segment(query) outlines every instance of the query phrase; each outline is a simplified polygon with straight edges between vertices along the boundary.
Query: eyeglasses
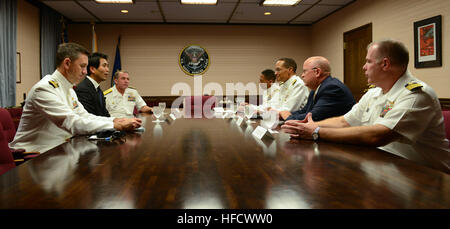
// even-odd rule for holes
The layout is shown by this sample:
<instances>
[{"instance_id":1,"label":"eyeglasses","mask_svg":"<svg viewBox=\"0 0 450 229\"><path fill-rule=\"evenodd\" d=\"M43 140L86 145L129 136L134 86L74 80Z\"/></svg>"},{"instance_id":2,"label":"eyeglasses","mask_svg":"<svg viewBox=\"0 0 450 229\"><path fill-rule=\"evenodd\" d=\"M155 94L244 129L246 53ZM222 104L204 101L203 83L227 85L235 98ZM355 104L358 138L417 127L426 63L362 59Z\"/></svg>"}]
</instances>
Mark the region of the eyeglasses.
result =
<instances>
[{"instance_id":1,"label":"eyeglasses","mask_svg":"<svg viewBox=\"0 0 450 229\"><path fill-rule=\"evenodd\" d=\"M317 69L317 67L313 67L315 68L308 69L304 69L302 73L304 74L308 71Z\"/></svg>"}]
</instances>

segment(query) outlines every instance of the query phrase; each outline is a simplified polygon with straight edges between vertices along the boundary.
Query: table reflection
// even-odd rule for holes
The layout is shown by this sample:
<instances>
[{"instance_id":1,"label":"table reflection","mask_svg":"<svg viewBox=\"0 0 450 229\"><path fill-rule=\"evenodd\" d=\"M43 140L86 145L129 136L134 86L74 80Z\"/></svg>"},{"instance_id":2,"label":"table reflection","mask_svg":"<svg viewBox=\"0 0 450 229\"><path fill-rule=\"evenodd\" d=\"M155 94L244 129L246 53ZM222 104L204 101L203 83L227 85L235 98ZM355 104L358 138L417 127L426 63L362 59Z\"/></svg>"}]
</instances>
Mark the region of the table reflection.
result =
<instances>
[{"instance_id":1,"label":"table reflection","mask_svg":"<svg viewBox=\"0 0 450 229\"><path fill-rule=\"evenodd\" d=\"M45 161L39 161L39 163L35 163L35 161L31 160L28 167L30 171L30 174L34 181L42 187L47 192L54 192L58 194L62 193L67 185L73 177L73 172L76 171L81 156L90 154L93 161L88 163L92 166L94 166L98 160L98 148L96 144L83 137L81 138L75 138L62 145L63 151L57 154L53 154L50 156L46 157Z\"/></svg>"},{"instance_id":2,"label":"table reflection","mask_svg":"<svg viewBox=\"0 0 450 229\"><path fill-rule=\"evenodd\" d=\"M185 176L180 195L182 202L182 208L189 209L205 208L206 209L219 209L226 208L222 199L223 193L220 189L221 185L221 179L216 166L212 162L214 161L212 149L211 141L207 134L200 129L193 129L185 133L185 134L182 138L182 148L184 165L183 167L184 171L181 171Z\"/></svg>"}]
</instances>

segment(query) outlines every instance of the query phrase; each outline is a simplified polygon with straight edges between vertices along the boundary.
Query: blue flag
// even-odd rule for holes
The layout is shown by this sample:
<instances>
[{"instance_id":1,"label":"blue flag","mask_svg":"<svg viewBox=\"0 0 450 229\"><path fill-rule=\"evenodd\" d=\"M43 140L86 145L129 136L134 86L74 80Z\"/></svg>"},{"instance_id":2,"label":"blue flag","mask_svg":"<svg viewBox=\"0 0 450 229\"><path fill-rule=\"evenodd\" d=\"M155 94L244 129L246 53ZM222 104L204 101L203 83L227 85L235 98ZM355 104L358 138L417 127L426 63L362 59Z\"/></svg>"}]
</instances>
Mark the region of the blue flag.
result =
<instances>
[{"instance_id":1,"label":"blue flag","mask_svg":"<svg viewBox=\"0 0 450 229\"><path fill-rule=\"evenodd\" d=\"M121 66L120 49L119 49L121 37L119 34L118 42L116 47L116 51L114 63L112 75L111 82L111 87L114 86L114 74L119 70L121 70Z\"/></svg>"}]
</instances>

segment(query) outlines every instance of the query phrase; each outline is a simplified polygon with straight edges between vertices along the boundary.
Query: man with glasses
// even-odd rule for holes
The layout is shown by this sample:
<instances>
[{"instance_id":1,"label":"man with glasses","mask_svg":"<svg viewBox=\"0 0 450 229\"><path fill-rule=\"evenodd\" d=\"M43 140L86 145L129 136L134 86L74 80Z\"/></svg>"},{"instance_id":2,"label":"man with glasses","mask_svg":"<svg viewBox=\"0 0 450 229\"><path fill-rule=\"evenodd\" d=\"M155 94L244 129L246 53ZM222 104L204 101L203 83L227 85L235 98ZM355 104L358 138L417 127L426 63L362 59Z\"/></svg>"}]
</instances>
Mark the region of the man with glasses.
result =
<instances>
[{"instance_id":1,"label":"man with glasses","mask_svg":"<svg viewBox=\"0 0 450 229\"><path fill-rule=\"evenodd\" d=\"M449 142L446 138L442 112L439 101L433 89L425 83L412 76L407 69L409 60L409 53L406 47L400 42L392 40L383 40L369 44L367 52L366 62L363 68L369 84L377 86L366 92L360 100L349 112L342 116L331 118L316 122L308 115L304 121L289 120L281 128L293 138L312 139L317 140L322 139L328 141L377 147L393 154L406 158L435 169L450 173L450 155Z\"/></svg>"},{"instance_id":2,"label":"man with glasses","mask_svg":"<svg viewBox=\"0 0 450 229\"><path fill-rule=\"evenodd\" d=\"M316 57L311 57L306 60L303 65L303 72L301 76L306 86L311 90L309 94L307 104L301 109L294 112L284 111L280 111L280 118L287 120L304 120L308 112L311 112L314 121L319 121L328 118L342 115L348 112L355 103L355 101L351 92L346 85L337 79L331 76L331 69L329 61L325 58L320 56L314 56Z\"/></svg>"}]
</instances>

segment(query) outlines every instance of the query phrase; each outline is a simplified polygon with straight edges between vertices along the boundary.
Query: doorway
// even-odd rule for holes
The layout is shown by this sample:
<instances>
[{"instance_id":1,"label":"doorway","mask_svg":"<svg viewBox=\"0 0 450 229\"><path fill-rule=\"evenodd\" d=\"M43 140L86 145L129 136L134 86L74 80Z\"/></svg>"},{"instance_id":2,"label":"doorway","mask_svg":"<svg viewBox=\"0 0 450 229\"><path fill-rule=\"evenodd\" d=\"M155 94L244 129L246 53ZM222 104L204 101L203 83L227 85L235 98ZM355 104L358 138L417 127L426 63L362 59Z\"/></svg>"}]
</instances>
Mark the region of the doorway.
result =
<instances>
[{"instance_id":1,"label":"doorway","mask_svg":"<svg viewBox=\"0 0 450 229\"><path fill-rule=\"evenodd\" d=\"M372 42L372 23L365 25L344 33L344 83L348 86L352 93L357 103L368 87L367 80L365 76L362 68L365 63L366 54L367 50L367 46Z\"/></svg>"}]
</instances>

